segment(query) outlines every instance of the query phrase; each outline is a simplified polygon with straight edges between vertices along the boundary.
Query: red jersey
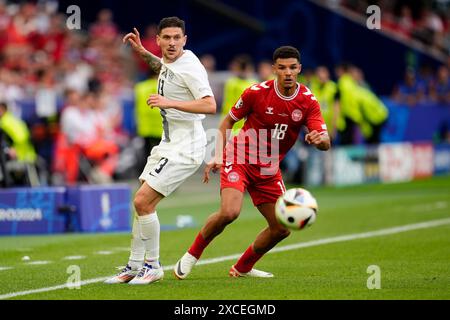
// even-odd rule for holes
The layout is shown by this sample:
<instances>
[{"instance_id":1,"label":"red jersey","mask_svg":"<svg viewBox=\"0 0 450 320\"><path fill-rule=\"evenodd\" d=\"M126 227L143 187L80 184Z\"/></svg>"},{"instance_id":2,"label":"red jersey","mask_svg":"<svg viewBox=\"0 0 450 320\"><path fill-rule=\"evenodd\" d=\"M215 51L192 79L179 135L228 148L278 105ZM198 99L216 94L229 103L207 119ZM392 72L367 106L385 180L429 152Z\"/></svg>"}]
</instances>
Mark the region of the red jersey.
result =
<instances>
[{"instance_id":1,"label":"red jersey","mask_svg":"<svg viewBox=\"0 0 450 320\"><path fill-rule=\"evenodd\" d=\"M232 118L237 121L246 117L245 124L237 136L233 138L232 143L228 143L225 150L225 158L226 162L255 164L263 167L272 166L274 161L280 162L297 140L302 126L306 126L309 131L315 130L322 134L327 134L326 126L321 113L318 101L307 87L297 82L297 88L294 94L288 97L281 94L278 89L276 80L270 80L246 89L229 113Z\"/></svg>"}]
</instances>

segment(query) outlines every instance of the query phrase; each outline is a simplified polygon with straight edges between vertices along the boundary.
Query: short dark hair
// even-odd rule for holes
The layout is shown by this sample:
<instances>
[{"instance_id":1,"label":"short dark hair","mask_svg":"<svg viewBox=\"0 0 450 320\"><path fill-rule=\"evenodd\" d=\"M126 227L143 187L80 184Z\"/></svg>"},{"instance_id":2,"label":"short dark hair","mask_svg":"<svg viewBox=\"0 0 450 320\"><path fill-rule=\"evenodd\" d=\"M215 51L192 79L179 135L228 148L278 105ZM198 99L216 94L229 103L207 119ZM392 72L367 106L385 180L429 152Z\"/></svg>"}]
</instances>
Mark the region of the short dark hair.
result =
<instances>
[{"instance_id":1,"label":"short dark hair","mask_svg":"<svg viewBox=\"0 0 450 320\"><path fill-rule=\"evenodd\" d=\"M274 51L273 58L273 63L275 64L277 59L282 59L293 58L297 59L300 64L300 53L295 47L289 46L283 46L278 48Z\"/></svg>"},{"instance_id":2,"label":"short dark hair","mask_svg":"<svg viewBox=\"0 0 450 320\"><path fill-rule=\"evenodd\" d=\"M184 35L185 33L185 22L181 19L175 16L171 17L162 18L158 25L157 30L158 36L164 28L175 27L181 28Z\"/></svg>"},{"instance_id":3,"label":"short dark hair","mask_svg":"<svg viewBox=\"0 0 450 320\"><path fill-rule=\"evenodd\" d=\"M0 103L0 108L5 109L3 110L8 110L8 107L6 102L2 101Z\"/></svg>"}]
</instances>

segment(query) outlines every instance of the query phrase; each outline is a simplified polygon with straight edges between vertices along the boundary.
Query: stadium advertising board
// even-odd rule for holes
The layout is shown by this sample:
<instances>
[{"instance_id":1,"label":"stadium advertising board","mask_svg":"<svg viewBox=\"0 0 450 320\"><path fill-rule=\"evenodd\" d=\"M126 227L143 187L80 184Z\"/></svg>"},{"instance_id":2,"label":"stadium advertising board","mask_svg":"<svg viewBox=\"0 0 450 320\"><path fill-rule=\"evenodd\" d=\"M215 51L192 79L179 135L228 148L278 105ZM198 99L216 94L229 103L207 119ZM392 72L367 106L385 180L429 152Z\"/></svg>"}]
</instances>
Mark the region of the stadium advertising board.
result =
<instances>
[{"instance_id":1,"label":"stadium advertising board","mask_svg":"<svg viewBox=\"0 0 450 320\"><path fill-rule=\"evenodd\" d=\"M310 186L329 185L337 185L337 186L380 182L404 182L433 176L450 173L450 144L442 144L434 146L431 142L424 143L397 143L381 144L377 146L367 146L335 147L330 153L325 153L315 150L310 150L307 162L306 179L306 184Z\"/></svg>"},{"instance_id":2,"label":"stadium advertising board","mask_svg":"<svg viewBox=\"0 0 450 320\"><path fill-rule=\"evenodd\" d=\"M124 184L116 184L114 185L86 185L69 188L67 192L67 202L76 208L75 216L77 221L73 224L76 225L80 232L98 232L121 231L126 231L130 230L131 204L131 190L129 186Z\"/></svg>"},{"instance_id":3,"label":"stadium advertising board","mask_svg":"<svg viewBox=\"0 0 450 320\"><path fill-rule=\"evenodd\" d=\"M59 187L53 188L15 188L0 190L0 235L6 235L29 234L51 234L64 232L66 223L64 216L59 213L59 209L64 205L65 188Z\"/></svg>"},{"instance_id":4,"label":"stadium advertising board","mask_svg":"<svg viewBox=\"0 0 450 320\"><path fill-rule=\"evenodd\" d=\"M450 171L450 144L442 144L434 147L434 174L437 175L448 174Z\"/></svg>"},{"instance_id":5,"label":"stadium advertising board","mask_svg":"<svg viewBox=\"0 0 450 320\"><path fill-rule=\"evenodd\" d=\"M364 183L380 182L378 146L354 146L352 147L336 147L330 152L326 153L316 150L309 150L306 174L306 184L310 186L329 185L350 185Z\"/></svg>"},{"instance_id":6,"label":"stadium advertising board","mask_svg":"<svg viewBox=\"0 0 450 320\"><path fill-rule=\"evenodd\" d=\"M317 186L325 184L325 158L327 154L316 149L312 149L308 151L308 156L306 164L307 166L307 170L305 170L306 184L310 186Z\"/></svg>"},{"instance_id":7,"label":"stadium advertising board","mask_svg":"<svg viewBox=\"0 0 450 320\"><path fill-rule=\"evenodd\" d=\"M380 180L380 176L379 153L379 146L368 146L366 149L366 153L364 158L363 161L365 178L365 182L369 183L373 183L381 181Z\"/></svg>"},{"instance_id":8,"label":"stadium advertising board","mask_svg":"<svg viewBox=\"0 0 450 320\"><path fill-rule=\"evenodd\" d=\"M345 185L360 184L365 182L365 171L364 160L366 156L366 148L363 146L354 146L350 147L344 147L338 148L333 151L333 178L332 180L334 184L340 186Z\"/></svg>"},{"instance_id":9,"label":"stadium advertising board","mask_svg":"<svg viewBox=\"0 0 450 320\"><path fill-rule=\"evenodd\" d=\"M391 182L412 181L414 174L414 165L413 148L411 144L407 143L399 143L397 144L381 144L379 148L380 166L380 176L382 182Z\"/></svg>"},{"instance_id":10,"label":"stadium advertising board","mask_svg":"<svg viewBox=\"0 0 450 320\"><path fill-rule=\"evenodd\" d=\"M433 145L430 143L423 143L419 144L412 144L413 156L413 162L414 166L413 175L414 179L421 178L432 177L434 170L434 154Z\"/></svg>"}]
</instances>

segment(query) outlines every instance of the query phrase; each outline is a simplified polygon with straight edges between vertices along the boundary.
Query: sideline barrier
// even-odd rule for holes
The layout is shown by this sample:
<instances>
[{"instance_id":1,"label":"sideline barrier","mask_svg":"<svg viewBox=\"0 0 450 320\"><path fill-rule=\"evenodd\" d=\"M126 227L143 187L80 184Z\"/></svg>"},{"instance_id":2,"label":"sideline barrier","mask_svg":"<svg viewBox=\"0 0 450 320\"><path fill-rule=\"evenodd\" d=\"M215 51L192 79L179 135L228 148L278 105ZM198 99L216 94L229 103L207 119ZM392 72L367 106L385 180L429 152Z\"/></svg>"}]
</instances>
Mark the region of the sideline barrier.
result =
<instances>
[{"instance_id":1,"label":"sideline barrier","mask_svg":"<svg viewBox=\"0 0 450 320\"><path fill-rule=\"evenodd\" d=\"M67 232L106 232L127 231L131 230L131 206L130 202L131 196L131 188L123 183L115 185L88 185L72 187L56 187L22 188L0 189L0 235L37 234L55 234Z\"/></svg>"},{"instance_id":2,"label":"sideline barrier","mask_svg":"<svg viewBox=\"0 0 450 320\"><path fill-rule=\"evenodd\" d=\"M64 215L59 214L59 209L64 206L66 188L60 187L47 187L45 188L22 188L0 189L0 235L33 234L46 234L61 233L65 231L67 222Z\"/></svg>"},{"instance_id":3,"label":"sideline barrier","mask_svg":"<svg viewBox=\"0 0 450 320\"><path fill-rule=\"evenodd\" d=\"M108 186L98 185L87 185L68 188L67 193L67 204L75 208L74 216L76 219L73 223L75 231L86 232L124 231L130 230L130 224L131 208L130 210L131 190L127 185L121 184L113 184Z\"/></svg>"},{"instance_id":4,"label":"sideline barrier","mask_svg":"<svg viewBox=\"0 0 450 320\"><path fill-rule=\"evenodd\" d=\"M343 147L335 146L328 153L312 149L308 150L309 154L305 170L305 184L309 186L330 185L340 186L379 182L385 183L398 182L406 182L418 179L430 177L434 175L450 174L450 144L444 144L434 145L428 141L418 143L385 143L378 145L363 145Z\"/></svg>"}]
</instances>

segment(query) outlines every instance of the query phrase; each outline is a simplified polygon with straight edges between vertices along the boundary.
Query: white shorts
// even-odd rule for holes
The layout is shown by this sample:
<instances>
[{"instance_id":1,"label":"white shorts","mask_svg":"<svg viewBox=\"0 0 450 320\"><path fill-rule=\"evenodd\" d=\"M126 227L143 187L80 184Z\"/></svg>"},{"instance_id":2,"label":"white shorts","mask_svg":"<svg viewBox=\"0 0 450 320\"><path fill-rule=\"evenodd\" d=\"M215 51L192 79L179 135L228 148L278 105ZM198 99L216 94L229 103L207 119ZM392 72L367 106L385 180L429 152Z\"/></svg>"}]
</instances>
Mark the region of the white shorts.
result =
<instances>
[{"instance_id":1,"label":"white shorts","mask_svg":"<svg viewBox=\"0 0 450 320\"><path fill-rule=\"evenodd\" d=\"M165 132L159 145L153 148L142 173L139 178L142 182L144 181L153 189L165 196L167 196L177 189L188 177L195 173L202 163L204 159L206 151L206 135L202 125L201 121L186 121L169 119L167 132L168 138Z\"/></svg>"},{"instance_id":2,"label":"white shorts","mask_svg":"<svg viewBox=\"0 0 450 320\"><path fill-rule=\"evenodd\" d=\"M203 162L204 156L204 150L200 150L195 158L184 158L170 153L158 152L158 146L154 147L150 156L148 157L146 165L142 173L139 178L141 182L145 181L151 188L165 196L169 195L174 191L189 177L196 172Z\"/></svg>"}]
</instances>

